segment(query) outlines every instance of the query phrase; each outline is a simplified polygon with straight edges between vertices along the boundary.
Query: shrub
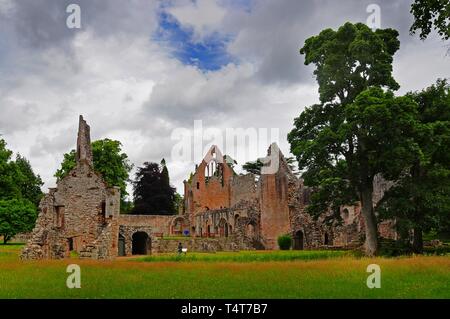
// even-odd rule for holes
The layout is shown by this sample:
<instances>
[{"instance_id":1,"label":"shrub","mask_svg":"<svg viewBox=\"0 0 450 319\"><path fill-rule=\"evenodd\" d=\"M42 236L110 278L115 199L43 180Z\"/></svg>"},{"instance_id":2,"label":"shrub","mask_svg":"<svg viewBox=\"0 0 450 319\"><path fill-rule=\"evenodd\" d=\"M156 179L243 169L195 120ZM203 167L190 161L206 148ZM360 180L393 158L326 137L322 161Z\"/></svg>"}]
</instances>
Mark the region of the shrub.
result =
<instances>
[{"instance_id":1,"label":"shrub","mask_svg":"<svg viewBox=\"0 0 450 319\"><path fill-rule=\"evenodd\" d=\"M405 255L411 255L412 253L412 248L410 244L406 241L402 240L382 239L380 241L380 245L379 254L380 256L389 257L395 257Z\"/></svg>"},{"instance_id":2,"label":"shrub","mask_svg":"<svg viewBox=\"0 0 450 319\"><path fill-rule=\"evenodd\" d=\"M283 235L278 237L278 244L281 250L289 250L291 246L292 242L292 240L291 236L287 235Z\"/></svg>"}]
</instances>

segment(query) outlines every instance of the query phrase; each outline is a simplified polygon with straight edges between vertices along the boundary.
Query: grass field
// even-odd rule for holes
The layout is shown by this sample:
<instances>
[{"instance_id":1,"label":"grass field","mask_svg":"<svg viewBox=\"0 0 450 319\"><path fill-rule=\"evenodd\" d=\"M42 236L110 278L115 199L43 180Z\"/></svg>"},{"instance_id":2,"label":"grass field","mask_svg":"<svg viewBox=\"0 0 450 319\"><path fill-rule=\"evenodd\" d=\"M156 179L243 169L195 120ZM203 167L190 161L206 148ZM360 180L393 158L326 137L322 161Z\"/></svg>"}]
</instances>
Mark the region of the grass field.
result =
<instances>
[{"instance_id":1,"label":"grass field","mask_svg":"<svg viewBox=\"0 0 450 319\"><path fill-rule=\"evenodd\" d=\"M450 298L450 256L428 256L396 258L356 258L341 252L290 251L286 252L249 252L206 254L192 254L182 261L177 261L175 256L161 255L153 257L135 258L127 258L104 262L74 259L59 261L20 261L18 257L21 245L0 245L0 298ZM81 289L67 289L66 284L66 266L75 263L81 266ZM381 266L381 289L369 289L366 285L367 276L366 267L373 262Z\"/></svg>"}]
</instances>

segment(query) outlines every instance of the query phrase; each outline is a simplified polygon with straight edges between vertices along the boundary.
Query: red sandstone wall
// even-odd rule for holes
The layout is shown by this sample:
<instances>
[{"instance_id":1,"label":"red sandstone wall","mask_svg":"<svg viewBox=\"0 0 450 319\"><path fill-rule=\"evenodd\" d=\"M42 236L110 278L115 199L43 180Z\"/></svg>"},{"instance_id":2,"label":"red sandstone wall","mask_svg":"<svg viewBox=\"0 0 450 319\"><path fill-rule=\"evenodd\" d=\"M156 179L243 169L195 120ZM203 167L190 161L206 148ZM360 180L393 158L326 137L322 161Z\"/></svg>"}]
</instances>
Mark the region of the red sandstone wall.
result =
<instances>
[{"instance_id":1,"label":"red sandstone wall","mask_svg":"<svg viewBox=\"0 0 450 319\"><path fill-rule=\"evenodd\" d=\"M260 195L261 215L261 234L265 241L267 249L277 249L277 239L280 235L289 233L290 231L289 206L288 208L287 192L288 188L286 175L279 172L275 175L263 175L261 178L261 191Z\"/></svg>"}]
</instances>

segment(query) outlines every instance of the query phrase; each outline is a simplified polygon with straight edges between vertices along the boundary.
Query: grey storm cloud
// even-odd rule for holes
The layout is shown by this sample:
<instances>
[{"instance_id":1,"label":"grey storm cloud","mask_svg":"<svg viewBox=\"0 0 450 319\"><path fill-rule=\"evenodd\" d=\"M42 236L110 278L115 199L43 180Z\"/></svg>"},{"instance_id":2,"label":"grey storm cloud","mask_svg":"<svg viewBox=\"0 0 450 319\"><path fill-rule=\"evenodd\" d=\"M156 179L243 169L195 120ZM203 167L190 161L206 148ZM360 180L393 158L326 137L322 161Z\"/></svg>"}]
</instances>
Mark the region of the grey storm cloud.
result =
<instances>
[{"instance_id":1,"label":"grey storm cloud","mask_svg":"<svg viewBox=\"0 0 450 319\"><path fill-rule=\"evenodd\" d=\"M396 28L400 34L401 48L394 58L394 74L404 90L416 90L432 84L438 77L448 77L448 66L450 59L442 42L432 37L424 42L409 34L412 19L409 9L412 0L389 1L353 0L253 0L243 8L237 2L225 0L216 1L226 11L221 21L215 23L211 30L231 36L227 45L228 53L237 58L217 71L204 71L190 65L185 65L172 55L173 51L154 40L154 32L158 27L158 17L163 2L152 0L0 0L0 132L10 148L28 157L48 187L54 182L52 177L62 158L62 154L75 147L78 115L83 114L91 126L92 139L109 138L120 140L133 163L138 166L147 161L160 161L164 156L168 161L174 185L180 187L182 179L188 176L192 163L170 163L170 155L174 142L170 137L174 129L182 127L191 129L195 120L203 120L204 127L252 127L279 128L282 135L281 150L288 155L289 149L285 136L292 126L292 122L305 106L315 103L318 95L312 66L306 67L299 50L307 37L318 34L324 28L336 28L346 22L365 22L368 15L366 9L369 4L377 3L381 10L381 28ZM81 6L81 30L67 29L66 24L66 8L71 2ZM178 14L194 2L188 0L172 0L164 3L164 7L177 6ZM202 24L201 35L210 28Z\"/></svg>"},{"instance_id":2,"label":"grey storm cloud","mask_svg":"<svg viewBox=\"0 0 450 319\"><path fill-rule=\"evenodd\" d=\"M400 33L400 39L403 45L413 40L409 34L409 28L412 23L412 18L409 12L411 1L407 0L399 1L384 0L380 1L366 0L339 1L333 0L310 0L298 1L294 0L280 1L261 0L254 3L251 13L228 18L225 22L225 28L237 34L236 38L231 44L229 50L236 55L255 61L260 66L255 76L263 83L280 83L284 85L302 82L310 83L315 80L311 77L312 69L304 66L304 58L298 53L307 38L317 34L325 28L336 28L348 21L365 23L369 14L365 11L369 5L375 3L379 5L381 10L381 28L396 28Z\"/></svg>"},{"instance_id":3,"label":"grey storm cloud","mask_svg":"<svg viewBox=\"0 0 450 319\"><path fill-rule=\"evenodd\" d=\"M45 48L49 46L63 46L72 40L79 30L66 28L66 20L69 15L66 11L68 4L77 4L81 7L82 19L82 30L88 29L93 31L100 36L109 36L119 33L142 33L151 31L155 26L154 11L157 1L137 1L105 0L101 1L83 0L14 0L12 9L5 12L1 17L4 23L13 25L19 42L34 48Z\"/></svg>"}]
</instances>

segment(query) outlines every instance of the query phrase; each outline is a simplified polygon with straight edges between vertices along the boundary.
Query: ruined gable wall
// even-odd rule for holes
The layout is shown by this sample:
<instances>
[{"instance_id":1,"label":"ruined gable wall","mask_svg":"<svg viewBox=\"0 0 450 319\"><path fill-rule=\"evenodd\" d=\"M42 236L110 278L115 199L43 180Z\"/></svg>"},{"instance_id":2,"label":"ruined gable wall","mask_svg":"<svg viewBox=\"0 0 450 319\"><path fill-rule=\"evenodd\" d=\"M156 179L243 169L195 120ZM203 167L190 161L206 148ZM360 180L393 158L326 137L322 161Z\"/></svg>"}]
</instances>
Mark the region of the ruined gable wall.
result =
<instances>
[{"instance_id":1,"label":"ruined gable wall","mask_svg":"<svg viewBox=\"0 0 450 319\"><path fill-rule=\"evenodd\" d=\"M230 181L233 175L233 171L227 164L223 164L223 182L221 178L216 176L210 177L207 182L205 175L205 170L207 163L203 161L197 168L190 184L187 184L187 191L192 193L189 196L188 204L189 214L195 214L204 211L225 208L230 206Z\"/></svg>"},{"instance_id":2,"label":"ruined gable wall","mask_svg":"<svg viewBox=\"0 0 450 319\"><path fill-rule=\"evenodd\" d=\"M40 206L40 212L32 238L25 249L23 258L63 258L69 256L69 241L73 241L74 249L79 252L81 257L104 258L113 257L115 249L113 240L116 225L112 223L119 213L120 190L112 188L108 188L102 178L85 162L80 162L67 176L57 183L57 188L52 190L43 199ZM93 255L98 253L100 247L102 252L98 255Z\"/></svg>"}]
</instances>

